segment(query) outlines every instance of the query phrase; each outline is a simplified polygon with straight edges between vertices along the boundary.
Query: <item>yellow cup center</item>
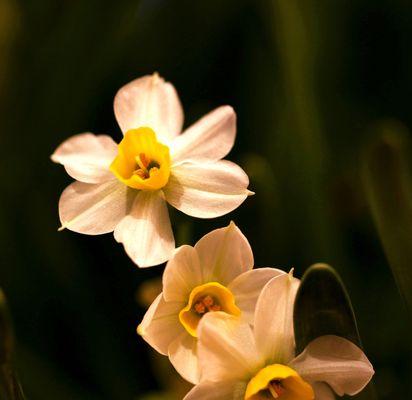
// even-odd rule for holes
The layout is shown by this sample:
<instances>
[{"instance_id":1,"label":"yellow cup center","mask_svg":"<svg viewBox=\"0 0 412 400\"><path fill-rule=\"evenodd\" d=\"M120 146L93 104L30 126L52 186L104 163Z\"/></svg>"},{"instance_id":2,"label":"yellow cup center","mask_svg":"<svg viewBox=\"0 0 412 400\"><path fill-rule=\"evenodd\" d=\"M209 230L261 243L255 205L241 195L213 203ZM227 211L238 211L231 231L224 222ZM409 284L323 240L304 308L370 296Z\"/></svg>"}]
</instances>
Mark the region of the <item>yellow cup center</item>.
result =
<instances>
[{"instance_id":1,"label":"yellow cup center","mask_svg":"<svg viewBox=\"0 0 412 400\"><path fill-rule=\"evenodd\" d=\"M314 392L312 386L303 380L297 372L291 368L287 366L279 364L273 364L262 369L249 381L244 398L246 400L266 400L270 399L293 400L314 400L315 398Z\"/></svg>"},{"instance_id":2,"label":"yellow cup center","mask_svg":"<svg viewBox=\"0 0 412 400\"><path fill-rule=\"evenodd\" d=\"M154 131L147 127L142 127L127 131L123 139L118 146L118 154L112 163L110 169L117 178L126 185L135 189L146 190L157 190L163 187L167 184L170 174L170 156L168 147L157 141L156 135Z\"/></svg>"},{"instance_id":3,"label":"yellow cup center","mask_svg":"<svg viewBox=\"0 0 412 400\"><path fill-rule=\"evenodd\" d=\"M196 287L191 291L187 305L179 312L179 319L182 324L190 335L197 338L197 327L200 320L206 313L213 311L222 311L235 316L240 316L241 312L235 303L235 299L231 291L224 286L216 282L210 282Z\"/></svg>"}]
</instances>

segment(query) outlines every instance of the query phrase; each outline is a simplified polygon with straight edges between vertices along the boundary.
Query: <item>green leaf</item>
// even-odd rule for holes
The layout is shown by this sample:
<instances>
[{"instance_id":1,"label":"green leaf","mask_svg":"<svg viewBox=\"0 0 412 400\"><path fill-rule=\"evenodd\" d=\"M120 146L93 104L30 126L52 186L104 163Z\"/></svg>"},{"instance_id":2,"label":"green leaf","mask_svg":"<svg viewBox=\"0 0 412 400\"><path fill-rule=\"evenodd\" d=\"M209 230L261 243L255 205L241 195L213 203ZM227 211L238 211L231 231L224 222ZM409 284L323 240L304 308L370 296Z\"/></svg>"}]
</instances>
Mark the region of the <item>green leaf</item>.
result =
<instances>
[{"instance_id":1,"label":"green leaf","mask_svg":"<svg viewBox=\"0 0 412 400\"><path fill-rule=\"evenodd\" d=\"M294 325L296 338L297 352L300 353L307 345L310 342L319 336L332 334L346 338L361 347L361 343L355 318L349 297L340 278L334 269L325 264L315 264L308 269L302 278L301 285L297 294L294 311Z\"/></svg>"},{"instance_id":2,"label":"green leaf","mask_svg":"<svg viewBox=\"0 0 412 400\"><path fill-rule=\"evenodd\" d=\"M370 208L388 261L400 292L407 306L411 318L412 316L412 202L411 179L406 151L410 151L410 145L407 131L401 124L395 121L385 121L376 125L373 130L376 136L375 140L367 149L363 158L363 179Z\"/></svg>"},{"instance_id":3,"label":"green leaf","mask_svg":"<svg viewBox=\"0 0 412 400\"><path fill-rule=\"evenodd\" d=\"M325 335L335 335L346 338L362 349L362 345L357 326L356 320L350 300L342 281L336 271L331 267L325 264L315 264L307 270L302 279L301 284L296 297L294 309L294 327L296 340L297 354L303 351L306 346L313 340L318 337ZM376 395L372 386L370 384L363 392L356 396L357 399L365 399L371 400L376 399Z\"/></svg>"}]
</instances>

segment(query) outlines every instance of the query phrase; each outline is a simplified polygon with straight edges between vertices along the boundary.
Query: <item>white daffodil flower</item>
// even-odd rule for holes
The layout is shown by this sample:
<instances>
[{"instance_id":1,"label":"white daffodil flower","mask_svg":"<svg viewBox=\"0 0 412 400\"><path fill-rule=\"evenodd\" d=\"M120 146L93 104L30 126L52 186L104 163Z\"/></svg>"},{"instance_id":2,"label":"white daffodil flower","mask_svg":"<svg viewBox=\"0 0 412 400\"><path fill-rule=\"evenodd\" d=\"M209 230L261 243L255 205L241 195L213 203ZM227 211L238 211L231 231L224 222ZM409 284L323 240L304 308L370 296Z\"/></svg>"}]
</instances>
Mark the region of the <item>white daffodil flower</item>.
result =
<instances>
[{"instance_id":1,"label":"white daffodil flower","mask_svg":"<svg viewBox=\"0 0 412 400\"><path fill-rule=\"evenodd\" d=\"M179 373L189 382L198 383L199 373L197 355L197 326L205 315L220 311L249 323L253 323L255 305L262 288L272 278L286 273L280 270L272 268L262 268L253 270L253 253L247 240L233 222L227 227L214 230L199 240L194 247L186 245L179 247L166 266L163 277L163 291L151 305L137 331L154 348L162 354L169 356L171 362Z\"/></svg>"},{"instance_id":2,"label":"white daffodil flower","mask_svg":"<svg viewBox=\"0 0 412 400\"><path fill-rule=\"evenodd\" d=\"M124 245L126 252L139 267L146 267L159 264L169 259L175 247L175 243L166 203L189 215L201 218L214 218L228 213L236 208L252 193L247 189L249 181L244 171L236 164L223 160L233 146L236 133L236 114L230 106L222 106L207 114L181 134L183 123L183 110L174 86L155 74L134 80L120 89L114 99L114 112L125 138L117 145L109 136L84 133L71 137L60 145L51 157L54 162L62 164L70 176L77 180L65 189L59 201L59 213L62 227L76 232L92 235L114 232L115 239Z\"/></svg>"},{"instance_id":3,"label":"white daffodil flower","mask_svg":"<svg viewBox=\"0 0 412 400\"><path fill-rule=\"evenodd\" d=\"M331 400L335 398L334 392L340 396L345 394L354 395L361 391L370 380L374 372L372 366L360 348L349 341L338 336L322 336L312 341L301 354L295 357L295 348L293 326L293 304L299 282L289 274L274 277L263 289L257 302L253 331L250 325L241 322L230 315L218 312L206 315L198 325L198 353L201 372L201 382L190 391L184 400L265 400L270 399L293 400Z\"/></svg>"}]
</instances>

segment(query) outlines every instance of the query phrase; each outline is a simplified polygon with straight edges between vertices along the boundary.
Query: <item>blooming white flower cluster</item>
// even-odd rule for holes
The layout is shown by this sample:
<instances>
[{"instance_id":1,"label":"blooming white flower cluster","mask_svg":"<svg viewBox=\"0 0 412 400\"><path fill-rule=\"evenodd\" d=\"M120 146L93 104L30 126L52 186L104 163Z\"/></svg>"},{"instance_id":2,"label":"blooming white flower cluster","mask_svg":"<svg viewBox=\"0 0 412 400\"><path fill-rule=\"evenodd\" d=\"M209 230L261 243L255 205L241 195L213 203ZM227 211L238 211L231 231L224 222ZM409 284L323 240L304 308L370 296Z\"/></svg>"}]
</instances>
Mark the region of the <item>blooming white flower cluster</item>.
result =
<instances>
[{"instance_id":1,"label":"blooming white flower cluster","mask_svg":"<svg viewBox=\"0 0 412 400\"><path fill-rule=\"evenodd\" d=\"M199 240L194 247L185 245L176 250L166 203L193 217L211 218L226 214L241 204L249 194L247 175L235 164L222 160L233 146L236 132L236 115L230 106L217 108L182 133L183 112L176 92L172 85L155 74L137 79L119 90L114 103L115 115L125 136L118 146L109 136L86 133L72 137L59 146L52 156L53 161L63 164L69 175L78 180L63 191L59 206L62 228L93 235L114 232L115 239L123 244L127 253L138 266L147 267L168 261L163 276L163 290L151 305L138 328L138 332L156 351L168 356L175 369L187 380L196 385L186 396L186 400L262 400L267 399L300 400L331 400L335 395L354 395L364 388L374 373L373 368L361 349L346 339L335 336L323 336L312 341L301 354L296 355L293 322L294 301L300 282L289 273L273 268L254 268L253 253L246 238L232 221L229 226L212 231Z\"/></svg>"}]
</instances>

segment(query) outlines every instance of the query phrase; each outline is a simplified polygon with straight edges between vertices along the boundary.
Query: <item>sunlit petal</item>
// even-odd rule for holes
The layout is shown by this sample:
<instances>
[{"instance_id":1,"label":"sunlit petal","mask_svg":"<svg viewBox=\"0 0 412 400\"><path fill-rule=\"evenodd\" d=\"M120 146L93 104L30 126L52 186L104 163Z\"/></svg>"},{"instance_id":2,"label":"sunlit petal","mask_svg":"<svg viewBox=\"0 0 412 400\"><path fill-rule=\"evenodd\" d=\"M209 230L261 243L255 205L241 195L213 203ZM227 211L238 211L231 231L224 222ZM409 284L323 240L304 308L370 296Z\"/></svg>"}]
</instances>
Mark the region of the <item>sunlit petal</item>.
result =
<instances>
[{"instance_id":1,"label":"sunlit petal","mask_svg":"<svg viewBox=\"0 0 412 400\"><path fill-rule=\"evenodd\" d=\"M249 324L243 323L237 318L222 312L207 313L202 319L198 328L198 333L199 341L198 346L199 360L201 367L201 380L211 381L240 380L246 380L256 372L263 365L259 356L256 348L253 334Z\"/></svg>"},{"instance_id":2,"label":"sunlit petal","mask_svg":"<svg viewBox=\"0 0 412 400\"><path fill-rule=\"evenodd\" d=\"M139 191L134 202L130 213L123 218L117 226L114 232L115 239L124 245L126 252L133 261L140 267L147 267L160 264L166 261L170 258L175 247L174 239L166 203L160 191L153 192L149 191Z\"/></svg>"},{"instance_id":3,"label":"sunlit petal","mask_svg":"<svg viewBox=\"0 0 412 400\"><path fill-rule=\"evenodd\" d=\"M172 168L169 182L164 188L167 201L174 207L188 215L200 218L213 218L224 215L232 211L240 205L251 193L247 188L249 183L249 179L243 170L235 164L225 160L207 164L184 163Z\"/></svg>"},{"instance_id":4,"label":"sunlit petal","mask_svg":"<svg viewBox=\"0 0 412 400\"><path fill-rule=\"evenodd\" d=\"M98 184L88 184L76 181L67 187L63 192L59 201L59 212L62 228L66 228L73 231L85 234L95 235L112 232L120 221L127 213L134 198L135 194L129 191L125 185L123 185L116 180L112 180Z\"/></svg>"},{"instance_id":5,"label":"sunlit petal","mask_svg":"<svg viewBox=\"0 0 412 400\"><path fill-rule=\"evenodd\" d=\"M123 133L131 129L135 129L143 126L152 128L160 140L166 144L174 137L180 133L183 125L183 110L176 91L172 84L163 80L157 73L136 79L122 87L115 96L114 105L114 109L115 115Z\"/></svg>"},{"instance_id":6,"label":"sunlit petal","mask_svg":"<svg viewBox=\"0 0 412 400\"><path fill-rule=\"evenodd\" d=\"M253 255L249 242L236 225L232 221L227 227L214 230L204 236L196 243L195 248L198 253L204 281L216 281L226 286L242 273L251 270L254 262Z\"/></svg>"},{"instance_id":7,"label":"sunlit petal","mask_svg":"<svg viewBox=\"0 0 412 400\"><path fill-rule=\"evenodd\" d=\"M225 157L229 152L233 146L236 134L236 115L232 107L228 106L222 106L207 114L180 135L175 138L171 146L172 155L174 164L188 161L197 163L217 161Z\"/></svg>"},{"instance_id":8,"label":"sunlit petal","mask_svg":"<svg viewBox=\"0 0 412 400\"><path fill-rule=\"evenodd\" d=\"M291 273L280 275L274 278L263 288L262 292L257 301L254 323L254 329L257 347L268 364L274 363L287 364L294 356L295 345L293 325L293 310L296 293L299 286L299 280L293 277Z\"/></svg>"},{"instance_id":9,"label":"sunlit petal","mask_svg":"<svg viewBox=\"0 0 412 400\"><path fill-rule=\"evenodd\" d=\"M109 167L116 155L117 151L117 146L110 136L104 135L95 135L91 133L83 133L71 137L65 141L56 149L51 158L54 162L63 164L68 174L75 179L87 183L100 183L113 178L113 174L109 171Z\"/></svg>"}]
</instances>

